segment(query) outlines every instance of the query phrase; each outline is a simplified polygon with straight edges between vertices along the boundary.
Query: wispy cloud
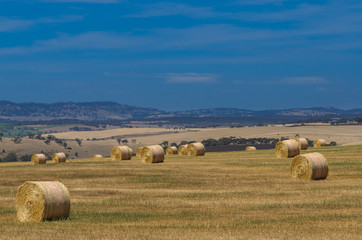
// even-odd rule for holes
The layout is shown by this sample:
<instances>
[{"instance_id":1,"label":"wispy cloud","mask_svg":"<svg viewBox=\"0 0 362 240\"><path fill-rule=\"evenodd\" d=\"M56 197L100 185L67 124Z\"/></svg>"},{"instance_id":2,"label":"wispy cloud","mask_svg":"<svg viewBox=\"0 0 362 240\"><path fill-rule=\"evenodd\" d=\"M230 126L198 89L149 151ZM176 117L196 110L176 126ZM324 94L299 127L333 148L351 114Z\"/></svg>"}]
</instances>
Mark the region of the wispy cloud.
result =
<instances>
[{"instance_id":1,"label":"wispy cloud","mask_svg":"<svg viewBox=\"0 0 362 240\"><path fill-rule=\"evenodd\" d=\"M161 2L163 3L150 4L146 5L142 5L143 10L136 14L126 16L129 17L136 17L141 18L156 17L167 16L180 15L184 15L197 18L214 17L218 14L213 11L211 7L197 7L183 4L167 2Z\"/></svg>"},{"instance_id":2,"label":"wispy cloud","mask_svg":"<svg viewBox=\"0 0 362 240\"><path fill-rule=\"evenodd\" d=\"M6 32L10 31L19 30L26 28L35 24L36 23L32 20L28 20L12 19L1 17L0 20L0 32Z\"/></svg>"},{"instance_id":3,"label":"wispy cloud","mask_svg":"<svg viewBox=\"0 0 362 240\"><path fill-rule=\"evenodd\" d=\"M314 4L313 5L307 4L303 4L295 6L295 8L280 10L275 10L264 12L243 12L233 13L229 15L230 18L239 19L245 21L257 22L262 21L272 22L293 21L297 21L308 22L308 17L314 16L318 16L318 14L323 14L326 8L324 5L320 5Z\"/></svg>"},{"instance_id":4,"label":"wispy cloud","mask_svg":"<svg viewBox=\"0 0 362 240\"><path fill-rule=\"evenodd\" d=\"M98 32L93 32L75 35L62 34L57 38L47 40L37 41L31 46L26 46L6 48L0 49L0 55L9 55L28 54L40 52L60 51L67 50L74 50L97 49L102 50L113 49L117 49L134 48L141 45L143 41L140 42L135 38L114 34L110 33Z\"/></svg>"},{"instance_id":5,"label":"wispy cloud","mask_svg":"<svg viewBox=\"0 0 362 240\"><path fill-rule=\"evenodd\" d=\"M166 79L166 83L216 83L219 76L215 74L209 74L191 73L171 73L163 75Z\"/></svg>"},{"instance_id":6,"label":"wispy cloud","mask_svg":"<svg viewBox=\"0 0 362 240\"><path fill-rule=\"evenodd\" d=\"M304 46L308 42L308 50L314 47L309 40L300 39L301 36L315 36L315 32L294 31L242 28L224 24L210 24L181 29L172 28L152 29L140 33L136 31L124 33L104 32L94 32L82 33L77 35L61 34L56 38L46 40L36 41L29 46L21 46L4 48L0 48L0 54L24 54L40 52L76 50L109 49L124 49L130 51L152 51L171 50L173 51L198 49L196 50L208 49L225 52L225 50L250 51L254 50L258 51L261 47L276 48L282 49L291 47L295 48ZM323 47L328 47L328 42L324 40ZM327 34L330 32L326 30L327 32L321 34ZM317 47L321 50L321 45ZM340 31L349 31L345 29Z\"/></svg>"},{"instance_id":7,"label":"wispy cloud","mask_svg":"<svg viewBox=\"0 0 362 240\"><path fill-rule=\"evenodd\" d=\"M54 23L71 22L83 20L84 16L78 15L67 15L69 16L64 16L57 18L41 18L28 20L22 19L13 19L4 17L0 17L0 32L7 32L21 30L26 29L34 25L42 23Z\"/></svg>"},{"instance_id":8,"label":"wispy cloud","mask_svg":"<svg viewBox=\"0 0 362 240\"><path fill-rule=\"evenodd\" d=\"M240 5L265 5L270 4L279 5L283 3L283 2L292 1L294 0L239 0L235 2Z\"/></svg>"},{"instance_id":9,"label":"wispy cloud","mask_svg":"<svg viewBox=\"0 0 362 240\"><path fill-rule=\"evenodd\" d=\"M71 22L80 21L84 19L84 16L82 15L69 15L65 16L62 16L58 18L51 18L47 17L43 18L40 18L34 21L37 23L56 23Z\"/></svg>"},{"instance_id":10,"label":"wispy cloud","mask_svg":"<svg viewBox=\"0 0 362 240\"><path fill-rule=\"evenodd\" d=\"M285 77L274 80L255 81L237 80L233 81L234 84L241 85L324 85L330 83L326 78L318 76L302 76L298 77Z\"/></svg>"},{"instance_id":11,"label":"wispy cloud","mask_svg":"<svg viewBox=\"0 0 362 240\"><path fill-rule=\"evenodd\" d=\"M314 76L306 76L304 77L286 77L277 82L280 84L295 85L316 85L327 84L328 82L328 80L322 77Z\"/></svg>"},{"instance_id":12,"label":"wispy cloud","mask_svg":"<svg viewBox=\"0 0 362 240\"><path fill-rule=\"evenodd\" d=\"M47 40L37 41L30 46L22 46L0 49L0 54L25 54L29 53L53 51L72 50L97 49L126 49L136 51L142 51L174 50L198 48L200 49L217 44L235 41L252 40L265 38L270 33L260 32L251 33L250 31L227 25L218 24L216 25L205 25L182 29L173 29L169 28L161 29L152 29L145 35L140 35L136 32L123 34L108 32L92 32L75 35L61 34L56 38Z\"/></svg>"},{"instance_id":13,"label":"wispy cloud","mask_svg":"<svg viewBox=\"0 0 362 240\"><path fill-rule=\"evenodd\" d=\"M123 0L40 0L43 2L56 2L73 3L90 3L107 4L118 3L122 1Z\"/></svg>"}]
</instances>

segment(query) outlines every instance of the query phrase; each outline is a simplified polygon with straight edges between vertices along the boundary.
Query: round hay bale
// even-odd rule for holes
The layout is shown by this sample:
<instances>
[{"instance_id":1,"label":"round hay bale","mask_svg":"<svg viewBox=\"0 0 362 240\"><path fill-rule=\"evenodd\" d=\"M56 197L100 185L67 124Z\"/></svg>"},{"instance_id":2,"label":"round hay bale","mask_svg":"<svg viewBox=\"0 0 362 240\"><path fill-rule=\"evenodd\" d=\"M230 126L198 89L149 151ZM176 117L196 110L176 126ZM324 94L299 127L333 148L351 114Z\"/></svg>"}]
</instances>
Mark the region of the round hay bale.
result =
<instances>
[{"instance_id":1,"label":"round hay bale","mask_svg":"<svg viewBox=\"0 0 362 240\"><path fill-rule=\"evenodd\" d=\"M111 159L114 160L130 160L132 156L131 153L130 148L126 146L116 146L112 148L111 153Z\"/></svg>"},{"instance_id":2,"label":"round hay bale","mask_svg":"<svg viewBox=\"0 0 362 240\"><path fill-rule=\"evenodd\" d=\"M252 146L247 146L245 150L246 151L256 151L256 147Z\"/></svg>"},{"instance_id":3,"label":"round hay bale","mask_svg":"<svg viewBox=\"0 0 362 240\"><path fill-rule=\"evenodd\" d=\"M33 154L31 158L31 162L34 164L46 164L46 160L47 160L46 156L43 154Z\"/></svg>"},{"instance_id":4,"label":"round hay bale","mask_svg":"<svg viewBox=\"0 0 362 240\"><path fill-rule=\"evenodd\" d=\"M99 154L96 154L91 157L93 158L103 158L103 156Z\"/></svg>"},{"instance_id":5,"label":"round hay bale","mask_svg":"<svg viewBox=\"0 0 362 240\"><path fill-rule=\"evenodd\" d=\"M129 151L130 155L133 156L133 149L127 146Z\"/></svg>"},{"instance_id":6,"label":"round hay bale","mask_svg":"<svg viewBox=\"0 0 362 240\"><path fill-rule=\"evenodd\" d=\"M313 144L315 148L316 147L322 147L326 146L326 140L324 139L318 139L316 140L315 140Z\"/></svg>"},{"instance_id":7,"label":"round hay bale","mask_svg":"<svg viewBox=\"0 0 362 240\"><path fill-rule=\"evenodd\" d=\"M309 146L308 143L308 142L306 138L296 138L293 140L296 140L298 142L300 150L307 150Z\"/></svg>"},{"instance_id":8,"label":"round hay bale","mask_svg":"<svg viewBox=\"0 0 362 240\"><path fill-rule=\"evenodd\" d=\"M296 156L300 154L300 152L299 145L297 141L293 139L289 140L280 141L276 144L275 153L278 158L288 158Z\"/></svg>"},{"instance_id":9,"label":"round hay bale","mask_svg":"<svg viewBox=\"0 0 362 240\"><path fill-rule=\"evenodd\" d=\"M180 145L178 148L178 155L187 155L187 146L189 145Z\"/></svg>"},{"instance_id":10,"label":"round hay bale","mask_svg":"<svg viewBox=\"0 0 362 240\"><path fill-rule=\"evenodd\" d=\"M174 155L178 154L178 152L177 147L173 146L169 147L166 149L166 155Z\"/></svg>"},{"instance_id":11,"label":"round hay bale","mask_svg":"<svg viewBox=\"0 0 362 240\"><path fill-rule=\"evenodd\" d=\"M38 222L48 220L64 219L69 216L70 208L70 198L69 193L66 187L61 183L57 181L36 181L32 182L28 181L21 185L18 190L16 196L16 203L17 217L19 221L24 222Z\"/></svg>"},{"instance_id":12,"label":"round hay bale","mask_svg":"<svg viewBox=\"0 0 362 240\"><path fill-rule=\"evenodd\" d=\"M143 147L138 147L140 148L137 148L136 152L136 156L141 157L141 152L142 154Z\"/></svg>"},{"instance_id":13,"label":"round hay bale","mask_svg":"<svg viewBox=\"0 0 362 240\"><path fill-rule=\"evenodd\" d=\"M323 155L319 153L315 152L316 153L311 153L299 155L293 158L291 162L291 167L290 165L292 176L293 178L303 180L313 180L324 179L327 177L328 173L328 166L327 161Z\"/></svg>"},{"instance_id":14,"label":"round hay bale","mask_svg":"<svg viewBox=\"0 0 362 240\"><path fill-rule=\"evenodd\" d=\"M57 163L62 163L66 162L66 155L62 152L58 152L60 153L53 153L52 156L52 160L56 161L54 162Z\"/></svg>"},{"instance_id":15,"label":"round hay bale","mask_svg":"<svg viewBox=\"0 0 362 240\"><path fill-rule=\"evenodd\" d=\"M143 148L141 156L142 162L147 163L159 163L164 161L164 149L159 145L154 145L150 146L147 146Z\"/></svg>"},{"instance_id":16,"label":"round hay bale","mask_svg":"<svg viewBox=\"0 0 362 240\"><path fill-rule=\"evenodd\" d=\"M190 156L201 156L205 155L205 148L203 144L201 143L190 143L192 144L188 144L187 149L187 155Z\"/></svg>"}]
</instances>

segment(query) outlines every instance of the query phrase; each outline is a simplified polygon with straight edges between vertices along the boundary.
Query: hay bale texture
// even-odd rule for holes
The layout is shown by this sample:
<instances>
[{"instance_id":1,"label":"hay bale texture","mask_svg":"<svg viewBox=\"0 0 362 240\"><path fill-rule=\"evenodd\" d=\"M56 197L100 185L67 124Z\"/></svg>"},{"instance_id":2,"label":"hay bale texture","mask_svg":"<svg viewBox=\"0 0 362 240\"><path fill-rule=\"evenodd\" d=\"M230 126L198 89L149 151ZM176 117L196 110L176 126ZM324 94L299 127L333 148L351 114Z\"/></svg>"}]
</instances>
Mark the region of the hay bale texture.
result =
<instances>
[{"instance_id":1,"label":"hay bale texture","mask_svg":"<svg viewBox=\"0 0 362 240\"><path fill-rule=\"evenodd\" d=\"M248 151L256 151L256 147L252 146L247 146L245 150Z\"/></svg>"},{"instance_id":2,"label":"hay bale texture","mask_svg":"<svg viewBox=\"0 0 362 240\"><path fill-rule=\"evenodd\" d=\"M322 147L326 146L326 140L324 139L318 139L316 140L315 140L313 144L315 148L316 147Z\"/></svg>"},{"instance_id":3,"label":"hay bale texture","mask_svg":"<svg viewBox=\"0 0 362 240\"><path fill-rule=\"evenodd\" d=\"M46 156L43 154L33 154L31 158L31 162L34 164L46 164L46 160L47 160Z\"/></svg>"},{"instance_id":4,"label":"hay bale texture","mask_svg":"<svg viewBox=\"0 0 362 240\"><path fill-rule=\"evenodd\" d=\"M29 181L21 185L18 190L16 196L16 203L17 217L19 221L24 222L38 222L48 220L64 219L69 216L70 208L70 198L69 193L66 187L61 183L57 181Z\"/></svg>"},{"instance_id":5,"label":"hay bale texture","mask_svg":"<svg viewBox=\"0 0 362 240\"><path fill-rule=\"evenodd\" d=\"M300 150L307 150L309 146L308 143L308 142L306 138L296 138L293 140L296 140L298 142Z\"/></svg>"},{"instance_id":6,"label":"hay bale texture","mask_svg":"<svg viewBox=\"0 0 362 240\"><path fill-rule=\"evenodd\" d=\"M141 159L143 163L160 163L164 161L164 149L159 145L154 145L150 146L147 146L143 148L141 156Z\"/></svg>"},{"instance_id":7,"label":"hay bale texture","mask_svg":"<svg viewBox=\"0 0 362 240\"><path fill-rule=\"evenodd\" d=\"M53 160L57 163L62 163L66 162L66 155L62 152L58 152L60 153L53 153L52 156L52 160Z\"/></svg>"},{"instance_id":8,"label":"hay bale texture","mask_svg":"<svg viewBox=\"0 0 362 240\"><path fill-rule=\"evenodd\" d=\"M328 166L327 161L323 155L315 152L315 153L302 154L295 157L293 159L290 166L291 170L292 177L295 179L306 180L313 180L324 179L327 177L328 173Z\"/></svg>"},{"instance_id":9,"label":"hay bale texture","mask_svg":"<svg viewBox=\"0 0 362 240\"><path fill-rule=\"evenodd\" d=\"M114 160L130 160L132 156L132 149L126 146L116 146L112 148L111 153L111 159Z\"/></svg>"},{"instance_id":10,"label":"hay bale texture","mask_svg":"<svg viewBox=\"0 0 362 240\"><path fill-rule=\"evenodd\" d=\"M178 152L177 147L173 146L169 147L166 149L166 155L174 155L178 154Z\"/></svg>"},{"instance_id":11,"label":"hay bale texture","mask_svg":"<svg viewBox=\"0 0 362 240\"><path fill-rule=\"evenodd\" d=\"M187 149L187 155L190 156L201 156L205 155L205 146L201 143L190 143L192 144L188 144Z\"/></svg>"},{"instance_id":12,"label":"hay bale texture","mask_svg":"<svg viewBox=\"0 0 362 240\"><path fill-rule=\"evenodd\" d=\"M280 141L276 144L275 153L278 158L288 158L296 156L300 154L300 152L299 145L297 141L293 139L289 140Z\"/></svg>"},{"instance_id":13,"label":"hay bale texture","mask_svg":"<svg viewBox=\"0 0 362 240\"><path fill-rule=\"evenodd\" d=\"M187 146L189 145L180 145L178 148L178 155L187 155Z\"/></svg>"},{"instance_id":14,"label":"hay bale texture","mask_svg":"<svg viewBox=\"0 0 362 240\"><path fill-rule=\"evenodd\" d=\"M129 153L132 157L133 155L133 149L127 146L129 151Z\"/></svg>"},{"instance_id":15,"label":"hay bale texture","mask_svg":"<svg viewBox=\"0 0 362 240\"><path fill-rule=\"evenodd\" d=\"M136 156L141 157L142 152L143 148L144 147L141 147L137 148L136 152Z\"/></svg>"},{"instance_id":16,"label":"hay bale texture","mask_svg":"<svg viewBox=\"0 0 362 240\"><path fill-rule=\"evenodd\" d=\"M91 157L95 159L98 158L103 158L103 156L99 154L96 154Z\"/></svg>"}]
</instances>

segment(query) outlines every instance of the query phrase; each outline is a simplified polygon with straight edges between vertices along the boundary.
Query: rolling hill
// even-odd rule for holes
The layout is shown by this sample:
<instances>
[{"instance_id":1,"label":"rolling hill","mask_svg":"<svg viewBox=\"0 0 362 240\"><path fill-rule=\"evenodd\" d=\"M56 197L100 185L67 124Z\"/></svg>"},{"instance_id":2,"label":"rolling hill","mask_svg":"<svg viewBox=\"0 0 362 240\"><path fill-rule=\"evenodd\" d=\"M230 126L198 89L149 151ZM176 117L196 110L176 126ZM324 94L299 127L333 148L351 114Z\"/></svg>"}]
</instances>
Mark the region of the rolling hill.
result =
<instances>
[{"instance_id":1,"label":"rolling hill","mask_svg":"<svg viewBox=\"0 0 362 240\"><path fill-rule=\"evenodd\" d=\"M172 118L203 118L208 118L212 117L223 118L233 118L248 117L282 119L287 117L295 119L318 118L341 118L362 116L362 109L343 110L331 107L296 108L277 110L266 110L260 111L232 108L216 108L180 111L170 112L161 110L154 108L149 108L139 107L121 104L114 102L81 102L77 103L73 102L45 103L17 103L6 101L0 101L0 119L14 121L39 121L59 119L70 119L88 121L111 120L151 119Z\"/></svg>"}]
</instances>

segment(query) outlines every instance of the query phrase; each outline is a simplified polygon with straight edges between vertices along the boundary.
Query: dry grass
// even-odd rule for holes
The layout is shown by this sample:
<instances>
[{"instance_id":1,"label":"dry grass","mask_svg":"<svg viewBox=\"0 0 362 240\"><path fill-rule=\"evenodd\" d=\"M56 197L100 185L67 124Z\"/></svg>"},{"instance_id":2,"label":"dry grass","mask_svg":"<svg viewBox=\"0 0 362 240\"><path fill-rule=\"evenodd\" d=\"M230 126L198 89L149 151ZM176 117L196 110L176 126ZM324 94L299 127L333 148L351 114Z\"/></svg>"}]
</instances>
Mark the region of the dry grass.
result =
<instances>
[{"instance_id":1,"label":"dry grass","mask_svg":"<svg viewBox=\"0 0 362 240\"><path fill-rule=\"evenodd\" d=\"M73 141L66 140L68 145L73 150L66 150L61 146L52 141L48 146L42 141L27 138L23 138L21 144L16 144L8 138L3 138L0 150L0 158L4 158L9 152L14 151L18 156L37 153L43 151L47 153L63 152L69 155L68 159L81 157L82 158L90 158L95 154L100 154L104 156L110 156L110 151L113 146L118 145L117 138L103 140L91 141L92 138L110 138L113 136L127 136L122 138L132 139L136 139L136 144L127 144L135 151L139 147L159 144L164 141L179 143L184 140L199 142L209 138L218 138L231 136L247 138L260 137L269 137L276 138L285 137L294 138L296 134L312 140L322 138L326 139L327 143L334 141L339 145L353 145L362 144L362 125L342 126L312 126L295 127L277 126L234 128L211 128L179 130L172 130L160 128L124 128L102 131L80 132L69 132L52 134L59 138L72 139ZM73 140L76 138L82 139L82 146L80 146ZM2 153L3 148L6 152ZM45 137L49 134L44 134ZM75 153L78 153L76 157Z\"/></svg>"},{"instance_id":2,"label":"dry grass","mask_svg":"<svg viewBox=\"0 0 362 240\"><path fill-rule=\"evenodd\" d=\"M65 164L30 165L26 164L0 164L0 172L2 179L0 186L0 233L2 239L189 239L358 239L361 233L362 163L362 146L311 148L303 153L319 151L327 158L330 172L327 180L306 182L292 180L289 169L290 159L276 159L273 150L262 150L251 152L208 153L203 157L168 156L163 164L143 165L137 156L130 161L113 162L109 159L86 159L70 160ZM15 194L18 186L28 180L49 181L59 180L69 189L71 198L71 213L69 220L25 224L17 221L15 207Z\"/></svg>"}]
</instances>

